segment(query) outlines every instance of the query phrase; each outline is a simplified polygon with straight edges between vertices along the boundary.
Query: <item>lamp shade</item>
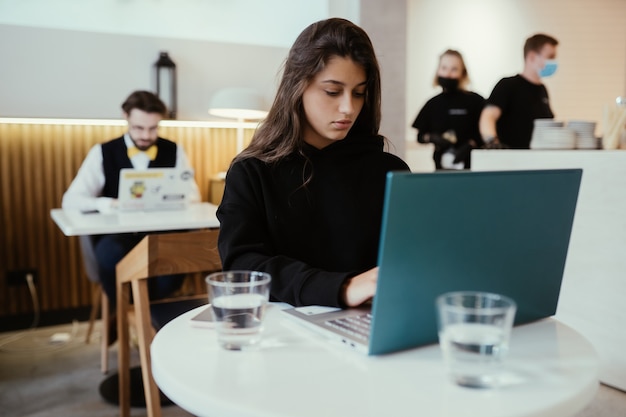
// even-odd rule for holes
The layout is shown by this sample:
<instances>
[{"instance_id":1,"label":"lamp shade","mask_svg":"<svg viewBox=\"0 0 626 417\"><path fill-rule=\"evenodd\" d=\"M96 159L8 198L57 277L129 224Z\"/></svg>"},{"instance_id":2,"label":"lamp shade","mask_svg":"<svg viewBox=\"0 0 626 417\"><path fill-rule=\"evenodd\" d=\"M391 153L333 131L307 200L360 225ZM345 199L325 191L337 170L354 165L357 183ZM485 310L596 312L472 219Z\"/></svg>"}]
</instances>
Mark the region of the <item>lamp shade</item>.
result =
<instances>
[{"instance_id":1,"label":"lamp shade","mask_svg":"<svg viewBox=\"0 0 626 417\"><path fill-rule=\"evenodd\" d=\"M219 90L212 96L209 110L209 114L220 117L244 120L259 120L267 117L267 106L265 100L258 92L253 89L245 88L225 88Z\"/></svg>"}]
</instances>

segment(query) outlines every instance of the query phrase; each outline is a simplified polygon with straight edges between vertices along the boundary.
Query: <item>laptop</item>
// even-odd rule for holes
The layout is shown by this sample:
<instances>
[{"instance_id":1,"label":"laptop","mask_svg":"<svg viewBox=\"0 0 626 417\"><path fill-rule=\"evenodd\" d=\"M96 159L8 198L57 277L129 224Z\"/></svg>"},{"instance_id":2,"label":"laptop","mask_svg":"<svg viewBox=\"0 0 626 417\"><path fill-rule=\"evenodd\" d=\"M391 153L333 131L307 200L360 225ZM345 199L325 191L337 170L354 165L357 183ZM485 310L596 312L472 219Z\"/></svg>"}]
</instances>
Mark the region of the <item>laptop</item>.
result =
<instances>
[{"instance_id":1,"label":"laptop","mask_svg":"<svg viewBox=\"0 0 626 417\"><path fill-rule=\"evenodd\" d=\"M440 294L451 291L469 290L499 293L514 299L518 305L515 324L523 324L554 315L556 311L582 174L582 169L488 172L447 172L425 173L391 172L387 177L378 259L379 271L376 294L370 307L344 310L317 306L284 309L285 314L338 342L370 355L384 354L438 342L438 333L435 300Z\"/></svg>"},{"instance_id":2,"label":"laptop","mask_svg":"<svg viewBox=\"0 0 626 417\"><path fill-rule=\"evenodd\" d=\"M187 208L194 181L194 170L177 168L153 168L142 170L130 168L125 168L120 170L118 202L119 209L123 211L152 210L180 210Z\"/></svg>"}]
</instances>

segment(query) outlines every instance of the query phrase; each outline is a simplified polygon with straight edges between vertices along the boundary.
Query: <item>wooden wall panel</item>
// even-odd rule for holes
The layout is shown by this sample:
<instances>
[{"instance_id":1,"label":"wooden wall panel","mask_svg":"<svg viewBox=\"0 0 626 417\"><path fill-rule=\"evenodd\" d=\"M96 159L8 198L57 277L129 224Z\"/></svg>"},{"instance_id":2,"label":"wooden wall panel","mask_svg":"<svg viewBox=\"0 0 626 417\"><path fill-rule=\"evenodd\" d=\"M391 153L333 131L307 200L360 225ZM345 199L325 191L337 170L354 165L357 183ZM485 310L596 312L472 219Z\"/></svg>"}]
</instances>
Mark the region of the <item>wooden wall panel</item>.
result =
<instances>
[{"instance_id":1,"label":"wooden wall panel","mask_svg":"<svg viewBox=\"0 0 626 417\"><path fill-rule=\"evenodd\" d=\"M41 312L86 306L91 303L90 284L84 275L77 238L64 236L50 218L50 209L60 207L62 196L74 177L88 151L93 145L120 136L127 128L121 125L25 124L21 123L0 123L0 317L33 312L33 307L27 286L8 286L7 273L14 270L34 269L38 271L38 293ZM236 152L236 128L184 127L160 127L159 135L180 143L184 148L193 167L203 201L207 201L210 194L210 179L218 173L227 169ZM244 129L246 142L252 137L253 129Z\"/></svg>"}]
</instances>

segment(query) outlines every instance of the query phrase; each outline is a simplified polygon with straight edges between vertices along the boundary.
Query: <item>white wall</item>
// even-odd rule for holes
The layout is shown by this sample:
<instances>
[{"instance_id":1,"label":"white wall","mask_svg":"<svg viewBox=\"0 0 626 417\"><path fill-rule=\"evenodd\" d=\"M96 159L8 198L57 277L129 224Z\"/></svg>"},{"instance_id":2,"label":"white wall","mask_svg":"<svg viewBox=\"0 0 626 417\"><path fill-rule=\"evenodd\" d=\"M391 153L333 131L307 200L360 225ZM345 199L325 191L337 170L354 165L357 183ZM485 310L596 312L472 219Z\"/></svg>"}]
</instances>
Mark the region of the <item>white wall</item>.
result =
<instances>
[{"instance_id":1,"label":"white wall","mask_svg":"<svg viewBox=\"0 0 626 417\"><path fill-rule=\"evenodd\" d=\"M94 0L79 2L72 0L0 0L0 117L44 117L117 118L121 116L120 103L134 89L155 89L153 67L160 51L168 51L177 66L178 82L178 119L205 120L210 118L207 111L211 95L221 87L256 87L270 102L273 97L280 68L290 46L298 35L308 24L332 15L346 17L358 23L359 0L159 0Z\"/></svg>"},{"instance_id":2,"label":"white wall","mask_svg":"<svg viewBox=\"0 0 626 417\"><path fill-rule=\"evenodd\" d=\"M79 117L119 117L119 103L134 88L151 88L151 68L160 50L168 50L179 67L179 119L208 119L206 111L211 94L221 86L255 87L272 99L280 66L293 40L305 26L323 16L343 16L361 24L371 37L378 54L383 73L383 132L393 140L415 140L415 131L409 126L425 101L437 92L431 85L439 53L450 47L459 49L465 55L475 91L487 96L499 78L516 73L522 69L522 46L525 38L536 31L550 32L562 42L559 48L560 69L554 77L546 81L557 117L564 120L579 118L601 121L603 106L626 92L626 0L407 0L385 3L385 7L375 7L375 2L351 0L92 0L83 3L72 0L0 0L0 116ZM68 29L67 24L98 26L90 17L96 13L108 26L98 32ZM405 59L400 59L392 47L407 34ZM420 156L414 169L429 170L429 157ZM254 18L237 18L242 11L248 11ZM65 23L65 29L49 29L59 22ZM406 96L402 104L397 101L398 90ZM285 20L277 10L289 11L289 18ZM97 13L90 12L86 5L96 7ZM220 25L213 23L214 16L219 16ZM192 28L177 36L177 30Z\"/></svg>"},{"instance_id":3,"label":"white wall","mask_svg":"<svg viewBox=\"0 0 626 417\"><path fill-rule=\"evenodd\" d=\"M314 21L328 17L330 10L349 14L344 17L358 16L358 0L262 0L124 0L89 0L85 1L67 0L0 0L0 24L5 24L46 28L167 38L202 40L218 42L284 47L289 47L295 38L305 26Z\"/></svg>"},{"instance_id":4,"label":"white wall","mask_svg":"<svg viewBox=\"0 0 626 417\"><path fill-rule=\"evenodd\" d=\"M0 51L3 62L0 71L0 117L121 118L120 104L131 91L138 89L155 90L153 66L161 50L168 51L177 66L178 92L178 120L208 120L209 116L207 112L211 95L220 87L254 87L268 97L273 95L276 74L287 52L285 48L150 37L0 25L0 37L3 41ZM5 39L15 40L4 43Z\"/></svg>"},{"instance_id":5,"label":"white wall","mask_svg":"<svg viewBox=\"0 0 626 417\"><path fill-rule=\"evenodd\" d=\"M379 0L361 0L361 25L371 38L381 68L382 110L380 133L389 139L391 143L389 151L404 158L406 141L404 141L406 93L406 7L407 0L387 0L383 2Z\"/></svg>"},{"instance_id":6,"label":"white wall","mask_svg":"<svg viewBox=\"0 0 626 417\"><path fill-rule=\"evenodd\" d=\"M559 69L553 77L545 80L551 99L551 106L559 120L584 119L599 122L596 134L602 135L602 118L604 105L615 103L615 98L626 93L626 0L617 0L409 0L408 14L409 26L408 37L407 120L411 123L427 99L439 92L431 86L439 55L447 48L459 49L466 60L474 91L487 97L495 84L500 78L518 73L523 69L522 47L526 38L536 32L545 32L556 37L560 43L558 50ZM415 140L415 130L407 126L407 140Z\"/></svg>"}]
</instances>

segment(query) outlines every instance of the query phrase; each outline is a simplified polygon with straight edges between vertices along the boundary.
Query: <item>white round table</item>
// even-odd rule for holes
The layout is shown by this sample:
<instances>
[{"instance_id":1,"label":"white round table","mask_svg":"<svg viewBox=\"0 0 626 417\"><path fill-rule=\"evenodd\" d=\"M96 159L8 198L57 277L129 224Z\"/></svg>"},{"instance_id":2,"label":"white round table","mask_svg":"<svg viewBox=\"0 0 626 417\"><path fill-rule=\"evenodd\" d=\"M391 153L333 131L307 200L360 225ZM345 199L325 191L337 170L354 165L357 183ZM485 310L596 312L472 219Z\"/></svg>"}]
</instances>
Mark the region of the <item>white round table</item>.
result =
<instances>
[{"instance_id":1,"label":"white round table","mask_svg":"<svg viewBox=\"0 0 626 417\"><path fill-rule=\"evenodd\" d=\"M574 330L552 318L515 328L512 335L510 351L506 361L508 385L495 389L473 389L456 386L446 378L439 346L434 345L383 356L369 357L330 342L326 339L302 327L280 312L281 305L271 305L267 312L263 340L259 348L253 351L227 351L218 347L213 330L191 326L190 319L202 308L191 311L173 320L158 332L151 346L152 370L158 386L174 402L187 411L201 417L323 417L342 416L377 417L383 416L520 417L570 417L583 408L593 399L598 387L598 359L590 343Z\"/></svg>"}]
</instances>

